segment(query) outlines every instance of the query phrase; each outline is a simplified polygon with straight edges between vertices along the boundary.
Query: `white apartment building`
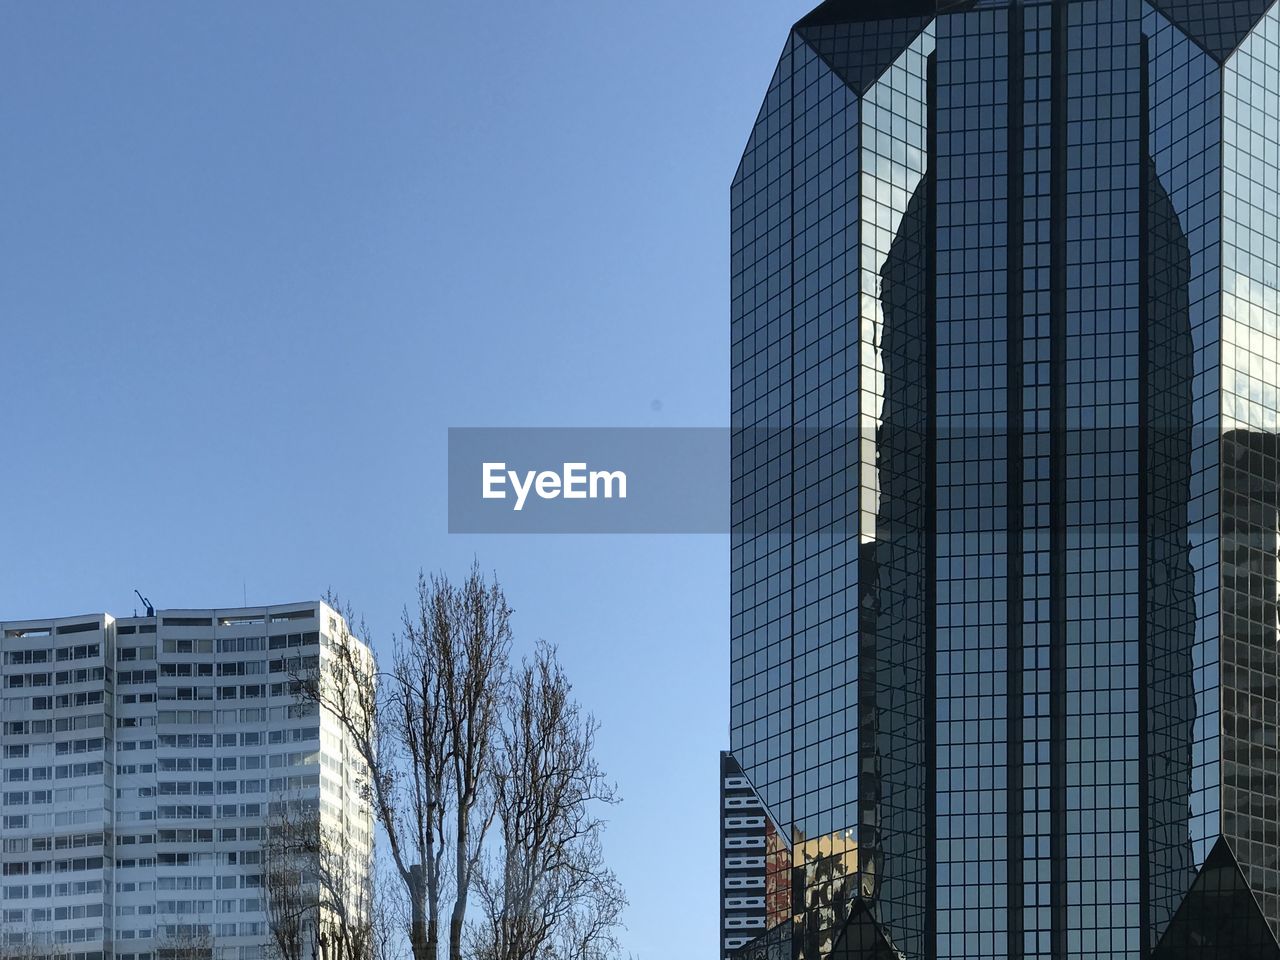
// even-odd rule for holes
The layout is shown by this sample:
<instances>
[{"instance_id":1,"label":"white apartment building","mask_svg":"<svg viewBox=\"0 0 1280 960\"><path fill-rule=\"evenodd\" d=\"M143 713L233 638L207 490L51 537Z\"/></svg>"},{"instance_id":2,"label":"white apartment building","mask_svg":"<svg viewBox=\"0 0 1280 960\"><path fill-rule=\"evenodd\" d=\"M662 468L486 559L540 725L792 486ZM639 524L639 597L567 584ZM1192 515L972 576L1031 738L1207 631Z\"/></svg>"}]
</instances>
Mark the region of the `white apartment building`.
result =
<instances>
[{"instance_id":1,"label":"white apartment building","mask_svg":"<svg viewBox=\"0 0 1280 960\"><path fill-rule=\"evenodd\" d=\"M371 814L359 788L366 772L333 716L299 701L290 679L332 663L334 641L346 633L341 617L322 601L249 608L154 611L154 615L117 618L105 613L0 623L0 954L19 946L23 955L90 960L188 960L193 945L213 960L259 960L268 955L269 929L263 885L263 845L272 822L316 811L323 828L344 837L356 869L367 869L373 842ZM368 648L356 641L360 655L373 664Z\"/></svg>"}]
</instances>

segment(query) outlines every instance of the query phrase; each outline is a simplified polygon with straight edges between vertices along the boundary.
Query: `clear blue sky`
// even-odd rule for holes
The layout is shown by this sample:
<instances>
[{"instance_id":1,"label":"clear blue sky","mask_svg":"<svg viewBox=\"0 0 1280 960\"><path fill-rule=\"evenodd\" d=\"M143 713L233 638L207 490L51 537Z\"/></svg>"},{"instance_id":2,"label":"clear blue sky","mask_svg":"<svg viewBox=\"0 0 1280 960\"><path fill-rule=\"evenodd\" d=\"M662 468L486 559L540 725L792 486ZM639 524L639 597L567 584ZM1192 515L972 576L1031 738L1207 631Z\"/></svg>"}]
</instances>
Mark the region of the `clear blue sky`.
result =
<instances>
[{"instance_id":1,"label":"clear blue sky","mask_svg":"<svg viewBox=\"0 0 1280 960\"><path fill-rule=\"evenodd\" d=\"M133 3L0 4L0 355L0 618L133 610L134 586L164 607L295 601L334 587L367 613L378 642L390 636L420 566L461 573L474 555L505 580L523 644L541 636L559 643L583 699L603 721L600 755L625 795L606 840L632 899L625 945L645 959L714 956L717 933L717 751L727 743L727 537L448 537L444 526L445 428L462 425L718 425L728 420L728 185L790 23L806 10L803 2L303 3Z\"/></svg>"}]
</instances>

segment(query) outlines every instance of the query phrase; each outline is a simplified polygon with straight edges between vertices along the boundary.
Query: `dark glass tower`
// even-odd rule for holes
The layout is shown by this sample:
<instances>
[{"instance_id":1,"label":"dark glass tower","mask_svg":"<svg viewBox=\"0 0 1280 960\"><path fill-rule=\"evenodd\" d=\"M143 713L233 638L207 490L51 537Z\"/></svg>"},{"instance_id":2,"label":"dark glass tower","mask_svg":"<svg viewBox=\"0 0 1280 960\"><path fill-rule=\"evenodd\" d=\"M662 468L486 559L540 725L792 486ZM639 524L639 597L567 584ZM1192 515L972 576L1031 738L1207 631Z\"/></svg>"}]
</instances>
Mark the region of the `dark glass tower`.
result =
<instances>
[{"instance_id":1,"label":"dark glass tower","mask_svg":"<svg viewBox=\"0 0 1280 960\"><path fill-rule=\"evenodd\" d=\"M1280 960L1280 9L1264 0L827 0L792 28L732 185L733 474L731 751L720 760L724 790L722 954L750 959L905 958L912 960Z\"/></svg>"}]
</instances>

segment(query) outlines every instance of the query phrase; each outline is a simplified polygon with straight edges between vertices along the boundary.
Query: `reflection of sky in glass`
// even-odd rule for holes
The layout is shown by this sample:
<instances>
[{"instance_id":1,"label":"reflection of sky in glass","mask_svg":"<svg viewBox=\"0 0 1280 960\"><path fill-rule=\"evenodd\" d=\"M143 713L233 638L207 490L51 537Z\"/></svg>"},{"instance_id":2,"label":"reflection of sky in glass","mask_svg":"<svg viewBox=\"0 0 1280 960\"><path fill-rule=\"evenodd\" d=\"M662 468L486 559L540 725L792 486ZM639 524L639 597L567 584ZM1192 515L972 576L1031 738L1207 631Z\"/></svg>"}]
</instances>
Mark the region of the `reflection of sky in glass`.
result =
<instances>
[{"instance_id":1,"label":"reflection of sky in glass","mask_svg":"<svg viewBox=\"0 0 1280 960\"><path fill-rule=\"evenodd\" d=\"M1223 590L1222 743L1222 828L1274 932L1280 935L1280 827L1275 779L1278 724L1274 703L1280 668L1277 658L1277 578L1280 549L1280 469L1276 434L1280 434L1280 142L1280 10L1274 5L1227 62L1223 72L1222 331Z\"/></svg>"},{"instance_id":2,"label":"reflection of sky in glass","mask_svg":"<svg viewBox=\"0 0 1280 960\"><path fill-rule=\"evenodd\" d=\"M861 139L860 190L862 201L860 229L861 409L861 538L865 541L875 539L876 516L880 506L875 433L881 422L884 400L884 364L880 349L884 320L881 302L881 272L909 202L927 167L926 118L926 60L934 49L934 30L931 24L865 94L861 102Z\"/></svg>"},{"instance_id":3,"label":"reflection of sky in glass","mask_svg":"<svg viewBox=\"0 0 1280 960\"><path fill-rule=\"evenodd\" d=\"M1222 364L1223 368L1222 429L1245 428L1270 432L1280 431L1280 289L1229 268L1223 270L1224 287L1222 298ZM1262 239L1250 235L1224 216L1224 241L1249 244ZM1235 98L1226 98L1229 117L1231 104L1239 104ZM1227 177L1228 191L1233 177Z\"/></svg>"},{"instance_id":4,"label":"reflection of sky in glass","mask_svg":"<svg viewBox=\"0 0 1280 960\"><path fill-rule=\"evenodd\" d=\"M1280 430L1280 229L1280 147L1277 142L1280 114L1275 95L1280 86L1280 51L1277 47L1277 12L1274 7L1232 57L1223 72L1223 285L1222 304L1223 430L1240 427L1271 432Z\"/></svg>"}]
</instances>

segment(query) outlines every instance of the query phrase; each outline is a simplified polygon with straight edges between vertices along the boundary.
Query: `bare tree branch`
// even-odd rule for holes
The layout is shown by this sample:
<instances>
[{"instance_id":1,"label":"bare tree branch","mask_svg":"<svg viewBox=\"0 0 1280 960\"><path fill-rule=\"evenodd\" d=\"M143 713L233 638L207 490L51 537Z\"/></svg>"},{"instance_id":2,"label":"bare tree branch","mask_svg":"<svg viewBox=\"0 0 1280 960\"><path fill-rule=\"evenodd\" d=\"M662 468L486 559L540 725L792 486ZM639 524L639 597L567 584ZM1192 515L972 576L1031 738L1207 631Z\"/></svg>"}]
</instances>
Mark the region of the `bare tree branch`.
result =
<instances>
[{"instance_id":1,"label":"bare tree branch","mask_svg":"<svg viewBox=\"0 0 1280 960\"><path fill-rule=\"evenodd\" d=\"M502 846L488 858L477 889L481 917L468 928L467 960L602 960L618 955L617 931L627 902L615 875L605 866L600 840L603 824L596 812L599 805L617 802L616 793L593 757L597 722L572 699L570 684L552 646L540 644L532 661L524 661L511 680L505 699L498 760L492 775Z\"/></svg>"},{"instance_id":2,"label":"bare tree branch","mask_svg":"<svg viewBox=\"0 0 1280 960\"><path fill-rule=\"evenodd\" d=\"M412 786L411 793L421 855L414 875L411 928L420 931L431 960L438 956L443 875L447 845L444 818L451 790L446 776L449 744L443 698L441 669L433 640L436 600L434 584L419 573L416 606L412 612L406 609L403 615L403 634L398 640L394 657L393 682L389 688L390 714L395 717L397 737Z\"/></svg>"},{"instance_id":3,"label":"bare tree branch","mask_svg":"<svg viewBox=\"0 0 1280 960\"><path fill-rule=\"evenodd\" d=\"M37 933L29 929L18 929L10 925L0 926L0 960L68 960L70 952L65 945L50 942L50 935L46 933Z\"/></svg>"},{"instance_id":4,"label":"bare tree branch","mask_svg":"<svg viewBox=\"0 0 1280 960\"><path fill-rule=\"evenodd\" d=\"M422 909L424 890L420 880L421 864L435 859L430 818L430 791L419 772L424 764L405 735L404 694L397 675L380 677L365 645L350 630L357 623L359 634L370 635L364 619L358 619L353 609L330 591L324 599L342 617L343 625L322 651L322 662L312 672L297 676L299 696L333 715L351 745L364 772L360 787L385 835L392 866L403 888L406 902L410 904L410 944L415 960L437 960L437 941L429 936Z\"/></svg>"},{"instance_id":5,"label":"bare tree branch","mask_svg":"<svg viewBox=\"0 0 1280 960\"><path fill-rule=\"evenodd\" d=\"M213 938L207 924L180 922L172 925L175 929L160 939L156 952L157 960L213 960Z\"/></svg>"},{"instance_id":6,"label":"bare tree branch","mask_svg":"<svg viewBox=\"0 0 1280 960\"><path fill-rule=\"evenodd\" d=\"M617 800L593 758L596 722L579 709L552 647L544 646L512 676L510 608L497 578L488 579L475 564L459 586L442 575L418 575L416 603L404 611L389 673L378 674L366 647L346 627L323 643L320 661L295 676L300 697L335 718L365 774L361 786L385 838L388 874L394 879L414 960L436 960L446 936L449 960L598 960L617 955L616 933L626 900L601 851L598 804ZM322 873L311 879L283 868L275 880L269 867L264 881L280 890L273 922L288 945L296 941L292 917L339 915L320 908L327 894ZM381 937L368 930L368 947L319 960L387 960L393 919L385 897L370 901L372 923L389 932ZM369 629L332 593L325 600L363 637ZM317 828L317 850L341 849L341 838L327 838ZM312 959L285 950L278 960Z\"/></svg>"},{"instance_id":7,"label":"bare tree branch","mask_svg":"<svg viewBox=\"0 0 1280 960\"><path fill-rule=\"evenodd\" d=\"M495 810L482 794L491 774L503 685L511 646L510 609L496 577L488 584L476 563L460 589L453 588L442 576L431 582L432 643L436 651L442 683L442 699L452 767L455 808L454 826L456 895L450 919L450 960L460 960L469 894Z\"/></svg>"}]
</instances>

